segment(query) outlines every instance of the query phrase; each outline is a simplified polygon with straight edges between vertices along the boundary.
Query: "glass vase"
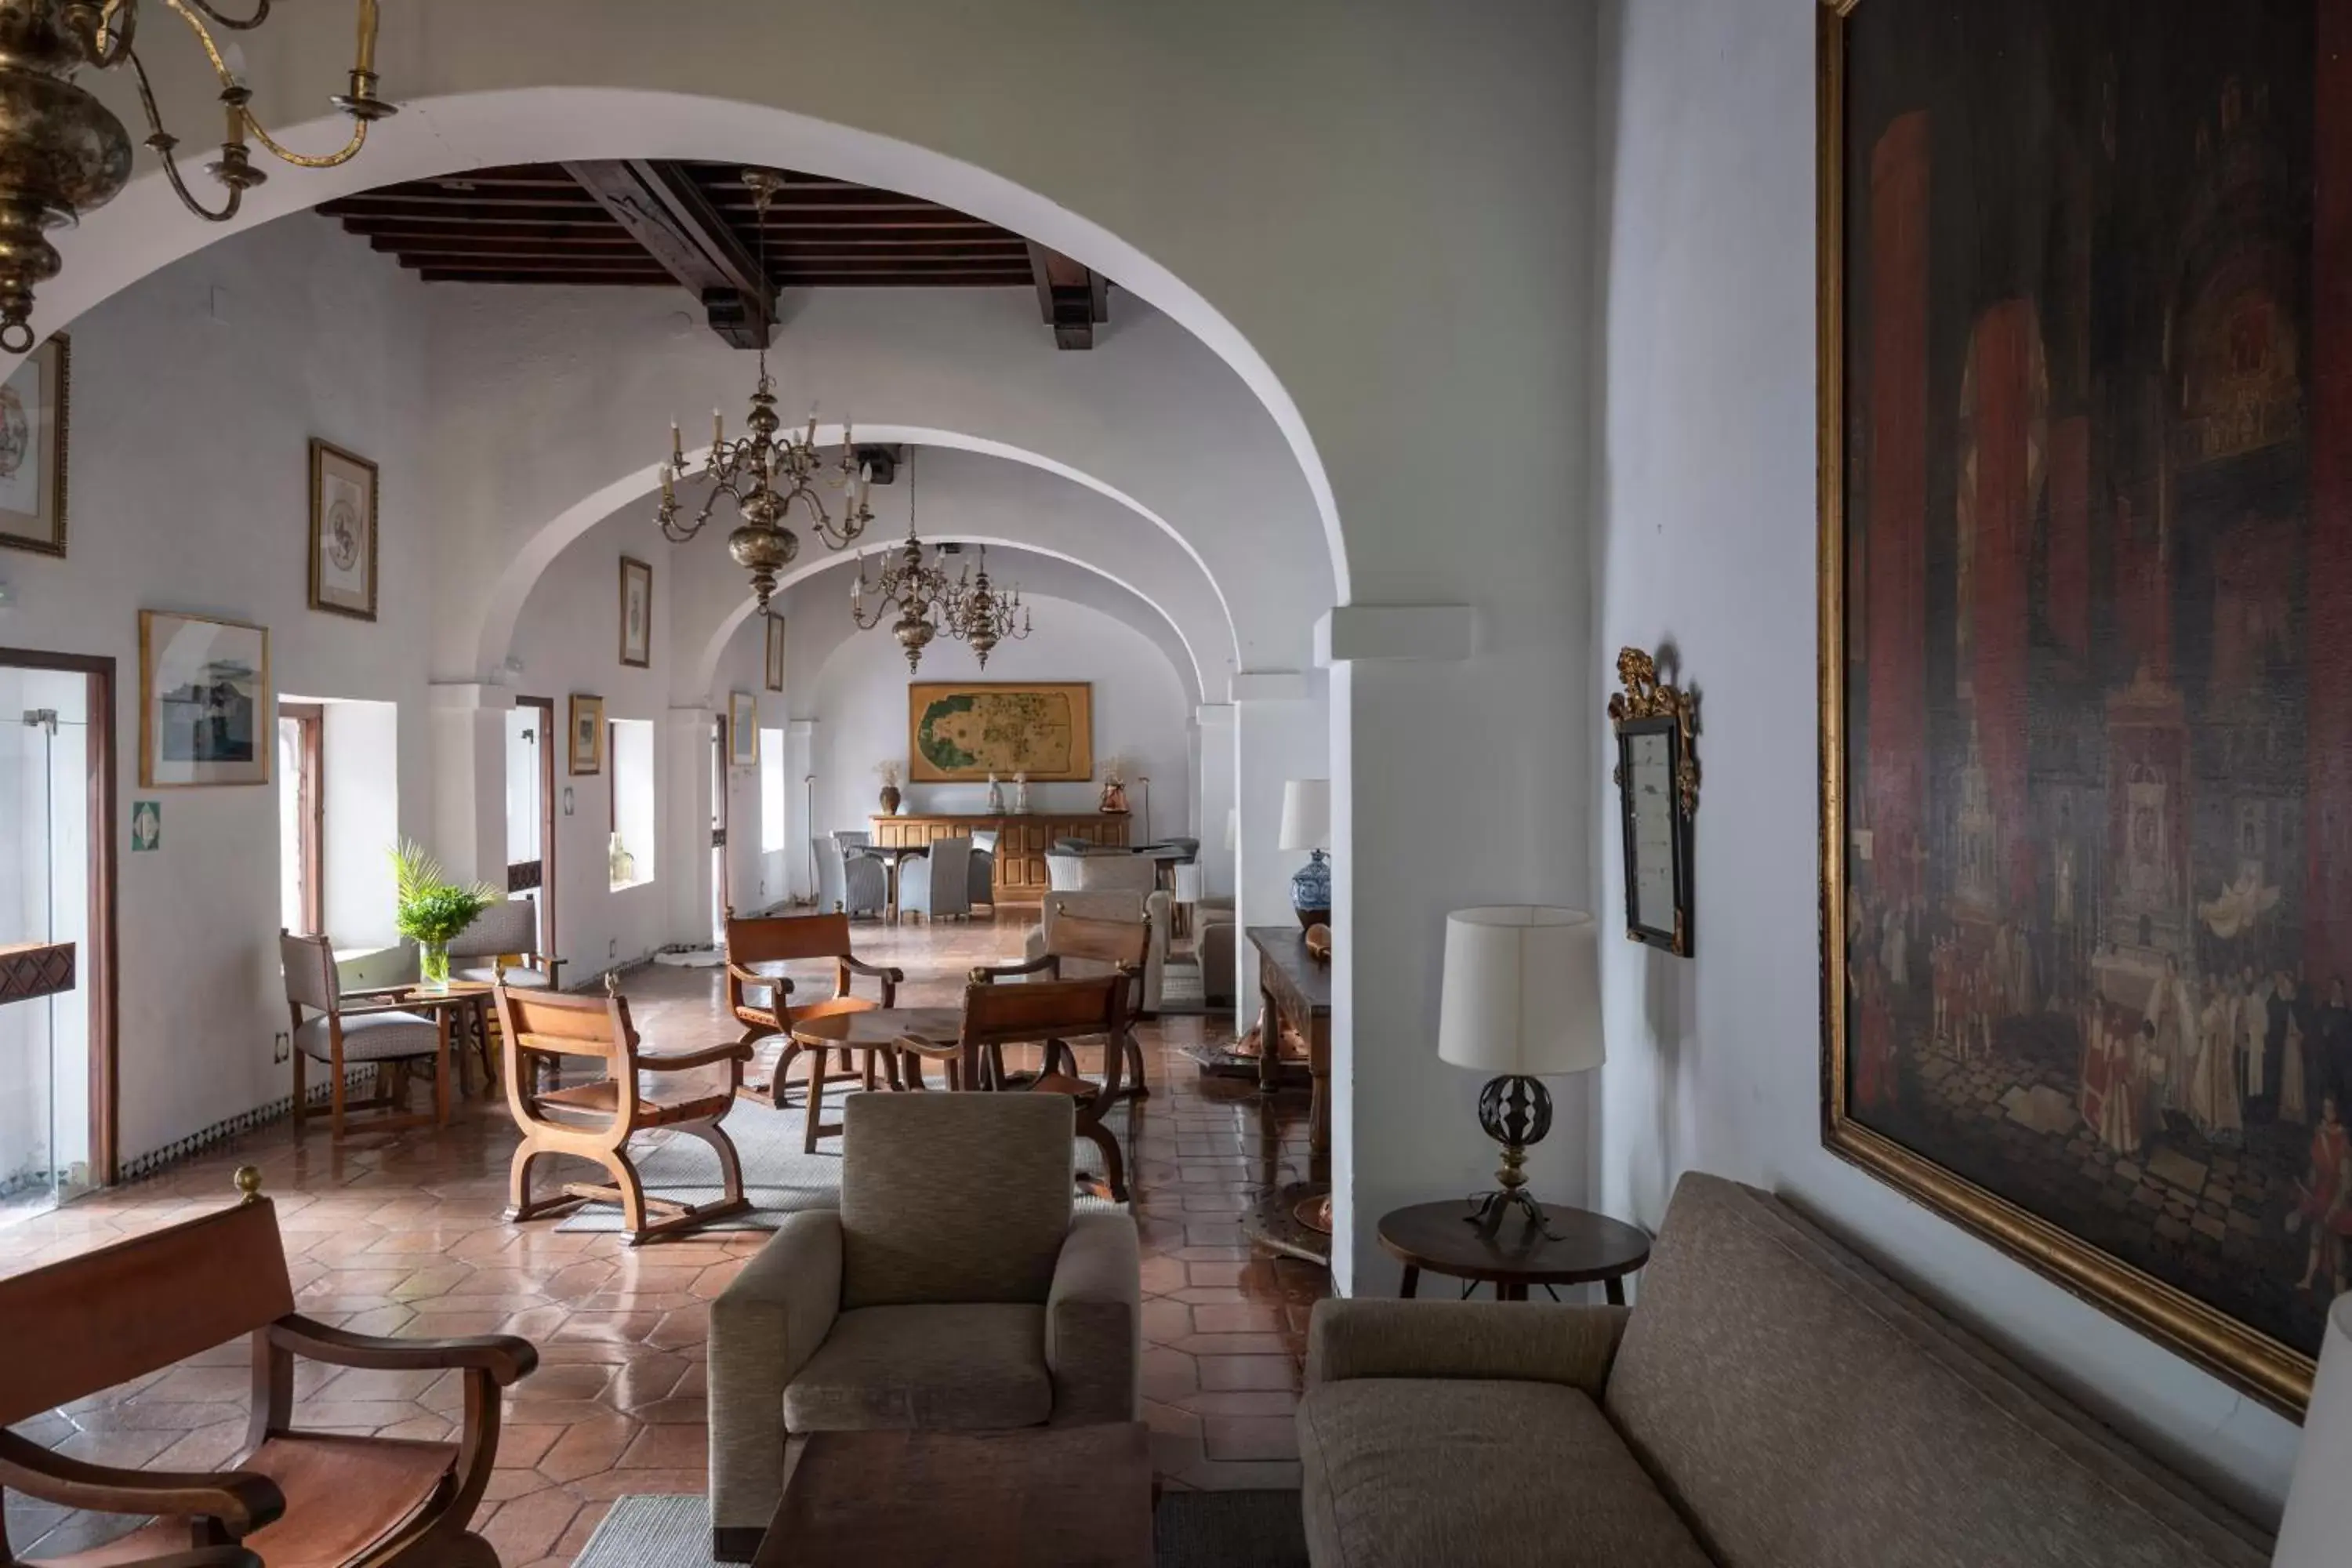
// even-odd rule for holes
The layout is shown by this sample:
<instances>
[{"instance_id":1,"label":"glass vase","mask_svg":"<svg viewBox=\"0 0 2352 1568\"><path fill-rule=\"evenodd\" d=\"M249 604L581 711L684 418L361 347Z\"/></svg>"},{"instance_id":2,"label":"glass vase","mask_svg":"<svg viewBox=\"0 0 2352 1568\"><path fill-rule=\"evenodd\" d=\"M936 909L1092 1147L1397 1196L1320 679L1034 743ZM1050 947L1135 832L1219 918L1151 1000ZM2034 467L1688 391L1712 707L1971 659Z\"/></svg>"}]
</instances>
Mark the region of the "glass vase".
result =
<instances>
[{"instance_id":1,"label":"glass vase","mask_svg":"<svg viewBox=\"0 0 2352 1568\"><path fill-rule=\"evenodd\" d=\"M446 942L420 942L420 976L422 988L428 991L446 992L449 986L449 956Z\"/></svg>"}]
</instances>

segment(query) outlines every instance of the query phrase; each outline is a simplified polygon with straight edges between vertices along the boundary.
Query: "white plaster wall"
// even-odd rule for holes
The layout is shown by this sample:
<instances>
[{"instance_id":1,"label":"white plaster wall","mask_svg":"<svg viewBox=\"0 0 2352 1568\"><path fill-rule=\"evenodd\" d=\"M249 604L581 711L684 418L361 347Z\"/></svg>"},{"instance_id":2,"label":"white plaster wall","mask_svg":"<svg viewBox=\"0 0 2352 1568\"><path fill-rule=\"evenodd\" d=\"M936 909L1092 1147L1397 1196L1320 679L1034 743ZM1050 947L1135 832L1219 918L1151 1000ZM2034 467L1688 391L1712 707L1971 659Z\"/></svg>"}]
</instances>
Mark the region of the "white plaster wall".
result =
<instances>
[{"instance_id":1,"label":"white plaster wall","mask_svg":"<svg viewBox=\"0 0 2352 1568\"><path fill-rule=\"evenodd\" d=\"M392 947L403 943L396 925L396 886L387 853L401 837L397 797L385 788L385 781L398 777L401 739L398 708L393 703L341 700L325 703L321 735L324 830L321 850L325 928L340 950Z\"/></svg>"},{"instance_id":2,"label":"white plaster wall","mask_svg":"<svg viewBox=\"0 0 2352 1568\"><path fill-rule=\"evenodd\" d=\"M1654 1226L1680 1172L1704 1168L1787 1194L2062 1386L2259 1511L2284 1490L2296 1429L1821 1148L1819 1124L1814 221L1814 0L1618 0L1607 7L1601 121L1605 353L1592 592L1598 622L1589 701L1596 711L1617 647L1675 641L1702 697L1695 962L1619 942L1603 944L1609 1053L1593 1120L1597 1198L1608 1210ZM1610 921L1623 918L1612 817L1594 813ZM1584 766L1597 799L1610 801L1604 726L1592 725Z\"/></svg>"},{"instance_id":3,"label":"white plaster wall","mask_svg":"<svg viewBox=\"0 0 2352 1568\"><path fill-rule=\"evenodd\" d=\"M289 1069L271 1062L271 1037L286 1022L275 937L278 921L276 790L261 786L145 790L138 785L138 612L142 606L215 615L268 626L273 679L311 694L423 706L430 628L430 527L416 432L425 398L422 335L415 330L420 283L318 224L232 238L115 298L74 323L68 556L61 561L12 552L0 566L18 601L0 620L0 642L116 659L121 953L121 1151L125 1160L289 1091ZM380 619L373 625L307 608L308 449L315 434L381 464ZM430 790L426 750L415 747L381 783L396 788L404 830L423 834ZM127 814L140 797L163 802L161 852L128 854Z\"/></svg>"},{"instance_id":4,"label":"white plaster wall","mask_svg":"<svg viewBox=\"0 0 2352 1568\"><path fill-rule=\"evenodd\" d=\"M1187 700L1176 671L1152 641L1103 613L1071 601L1040 596L1036 602L1036 632L1024 641L999 646L982 679L1019 681L1084 680L1093 683L1094 783L1033 783L1034 810L1090 812L1097 804L1104 763L1116 753L1129 759L1130 799L1136 773L1152 776L1154 823L1184 820ZM885 759L906 763L908 676L901 651L887 633L877 630L845 638L815 675L815 752L819 831L867 827L880 785L873 766ZM985 784L905 784L905 812L975 812L984 809ZM959 647L928 652L916 680L975 677L969 652ZM815 605L800 619L817 622L829 614L847 623L846 597L830 610ZM1003 780L1009 805L1013 785Z\"/></svg>"}]
</instances>

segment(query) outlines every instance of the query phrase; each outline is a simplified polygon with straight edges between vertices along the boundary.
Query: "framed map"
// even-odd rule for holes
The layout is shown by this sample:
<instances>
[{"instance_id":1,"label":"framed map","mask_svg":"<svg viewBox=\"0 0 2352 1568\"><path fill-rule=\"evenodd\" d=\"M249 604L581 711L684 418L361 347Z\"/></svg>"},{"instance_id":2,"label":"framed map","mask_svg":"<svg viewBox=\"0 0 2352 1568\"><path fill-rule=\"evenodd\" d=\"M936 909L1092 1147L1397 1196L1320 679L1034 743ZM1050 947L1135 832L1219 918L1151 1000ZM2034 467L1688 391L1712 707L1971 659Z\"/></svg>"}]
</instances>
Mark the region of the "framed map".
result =
<instances>
[{"instance_id":1,"label":"framed map","mask_svg":"<svg viewBox=\"0 0 2352 1568\"><path fill-rule=\"evenodd\" d=\"M1092 778L1090 683L917 682L908 685L910 783L986 782L992 773L1004 779L1024 772L1031 782L1086 782Z\"/></svg>"}]
</instances>

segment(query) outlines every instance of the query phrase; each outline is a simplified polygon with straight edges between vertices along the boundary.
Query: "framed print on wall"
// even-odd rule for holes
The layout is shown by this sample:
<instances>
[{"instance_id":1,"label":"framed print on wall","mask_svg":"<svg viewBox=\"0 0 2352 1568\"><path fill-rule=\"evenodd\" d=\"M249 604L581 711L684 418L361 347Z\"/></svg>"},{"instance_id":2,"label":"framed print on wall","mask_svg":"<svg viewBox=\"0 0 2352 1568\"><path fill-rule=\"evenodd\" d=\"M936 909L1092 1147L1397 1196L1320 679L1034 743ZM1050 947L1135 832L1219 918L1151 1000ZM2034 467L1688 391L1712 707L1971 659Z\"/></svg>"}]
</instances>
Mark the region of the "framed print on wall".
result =
<instances>
[{"instance_id":1,"label":"framed print on wall","mask_svg":"<svg viewBox=\"0 0 2352 1568\"><path fill-rule=\"evenodd\" d=\"M67 334L56 333L26 357L0 389L0 545L61 557L67 553L67 519L70 349Z\"/></svg>"},{"instance_id":2,"label":"framed print on wall","mask_svg":"<svg viewBox=\"0 0 2352 1568\"><path fill-rule=\"evenodd\" d=\"M647 563L624 556L619 561L619 659L623 665L635 668L650 668L652 569Z\"/></svg>"},{"instance_id":3,"label":"framed print on wall","mask_svg":"<svg viewBox=\"0 0 2352 1568\"><path fill-rule=\"evenodd\" d=\"M782 693L784 689L785 669L785 620L772 614L765 616L764 672L764 688L770 693Z\"/></svg>"},{"instance_id":4,"label":"framed print on wall","mask_svg":"<svg viewBox=\"0 0 2352 1568\"><path fill-rule=\"evenodd\" d=\"M749 768L758 765L760 740L758 731L757 699L751 693L732 692L729 695L728 712L729 761L731 767Z\"/></svg>"},{"instance_id":5,"label":"framed print on wall","mask_svg":"<svg viewBox=\"0 0 2352 1568\"><path fill-rule=\"evenodd\" d=\"M268 630L258 626L177 613L140 611L141 706L140 785L146 788L268 784L270 780L273 721Z\"/></svg>"},{"instance_id":6,"label":"framed print on wall","mask_svg":"<svg viewBox=\"0 0 2352 1568\"><path fill-rule=\"evenodd\" d=\"M1628 938L1686 957L1693 952L1693 818L1697 802L1699 774L1694 749L1696 704L1690 692L1659 680L1656 662L1646 652L1630 647L1621 650L1617 664L1622 689L1611 697L1608 708L1619 751L1613 778L1620 790Z\"/></svg>"},{"instance_id":7,"label":"framed print on wall","mask_svg":"<svg viewBox=\"0 0 2352 1568\"><path fill-rule=\"evenodd\" d=\"M604 699L600 696L574 693L569 700L568 728L568 773L572 775L594 775L603 773L606 731Z\"/></svg>"},{"instance_id":8,"label":"framed print on wall","mask_svg":"<svg viewBox=\"0 0 2352 1568\"><path fill-rule=\"evenodd\" d=\"M1091 781L1094 773L1091 751L1091 688L1088 682L1026 683L968 682L910 682L908 688L910 783L987 782L992 773L1006 778L1024 772L1031 783Z\"/></svg>"},{"instance_id":9,"label":"framed print on wall","mask_svg":"<svg viewBox=\"0 0 2352 1568\"><path fill-rule=\"evenodd\" d=\"M370 621L377 619L378 519L379 485L376 464L314 437L309 444L310 477L309 603L311 608Z\"/></svg>"},{"instance_id":10,"label":"framed print on wall","mask_svg":"<svg viewBox=\"0 0 2352 1568\"><path fill-rule=\"evenodd\" d=\"M2352 8L2331 1L2218 6L2193 0L1848 0L1823 14L1821 47L1821 672L1825 1142L1831 1149L2289 1415L2307 1400L2328 1304L2352 1283L2352 202L2311 198L2332 150L2352 145Z\"/></svg>"}]
</instances>

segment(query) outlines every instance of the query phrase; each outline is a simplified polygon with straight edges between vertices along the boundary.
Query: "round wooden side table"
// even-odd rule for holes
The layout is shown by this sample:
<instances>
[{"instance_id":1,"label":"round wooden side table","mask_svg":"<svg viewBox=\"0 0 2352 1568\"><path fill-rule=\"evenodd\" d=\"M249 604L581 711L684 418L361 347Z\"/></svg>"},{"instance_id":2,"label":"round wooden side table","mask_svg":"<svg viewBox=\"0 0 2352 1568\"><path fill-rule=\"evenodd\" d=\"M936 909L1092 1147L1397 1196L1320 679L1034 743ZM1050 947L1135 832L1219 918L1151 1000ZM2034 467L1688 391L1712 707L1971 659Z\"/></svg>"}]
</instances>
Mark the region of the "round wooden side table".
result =
<instances>
[{"instance_id":1,"label":"round wooden side table","mask_svg":"<svg viewBox=\"0 0 2352 1568\"><path fill-rule=\"evenodd\" d=\"M1563 1205L1546 1206L1547 1234L1536 1230L1519 1213L1507 1212L1492 1230L1469 1222L1475 1206L1465 1199L1412 1205L1386 1214L1377 1226L1380 1244L1404 1265L1401 1296L1413 1299L1423 1270L1493 1286L1500 1300L1527 1300L1529 1287L1602 1283L1610 1304L1624 1304L1623 1278L1647 1262L1652 1239L1641 1228L1596 1214Z\"/></svg>"}]
</instances>

